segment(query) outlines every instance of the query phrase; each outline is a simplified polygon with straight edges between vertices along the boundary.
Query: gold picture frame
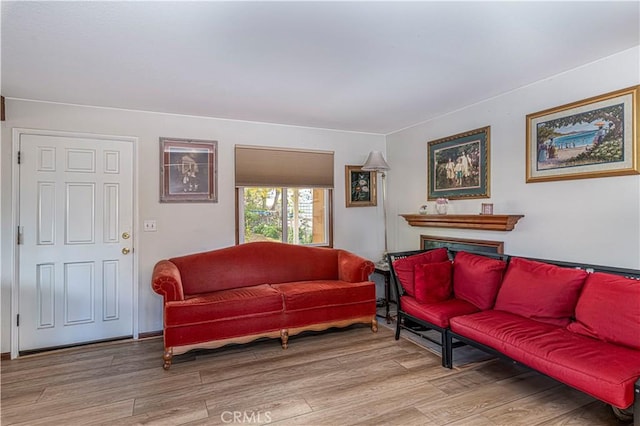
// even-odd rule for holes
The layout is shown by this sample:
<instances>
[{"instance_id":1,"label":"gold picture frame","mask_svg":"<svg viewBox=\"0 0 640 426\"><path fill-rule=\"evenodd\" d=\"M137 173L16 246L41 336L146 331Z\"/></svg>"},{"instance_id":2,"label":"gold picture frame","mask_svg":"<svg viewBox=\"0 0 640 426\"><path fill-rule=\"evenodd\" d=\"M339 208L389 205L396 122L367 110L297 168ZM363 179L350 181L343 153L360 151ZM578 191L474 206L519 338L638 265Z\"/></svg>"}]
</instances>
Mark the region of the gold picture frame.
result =
<instances>
[{"instance_id":1,"label":"gold picture frame","mask_svg":"<svg viewBox=\"0 0 640 426\"><path fill-rule=\"evenodd\" d=\"M427 142L427 200L436 200L440 198L446 198L450 200L465 199L490 198L490 126L481 128Z\"/></svg>"},{"instance_id":2,"label":"gold picture frame","mask_svg":"<svg viewBox=\"0 0 640 426\"><path fill-rule=\"evenodd\" d=\"M377 206L377 171L366 171L362 170L362 166L354 165L345 165L345 187L346 207L362 207Z\"/></svg>"},{"instance_id":3,"label":"gold picture frame","mask_svg":"<svg viewBox=\"0 0 640 426\"><path fill-rule=\"evenodd\" d=\"M526 120L526 183L640 174L640 141L637 127L640 120L640 101L639 94L640 86L631 87L527 115Z\"/></svg>"}]
</instances>

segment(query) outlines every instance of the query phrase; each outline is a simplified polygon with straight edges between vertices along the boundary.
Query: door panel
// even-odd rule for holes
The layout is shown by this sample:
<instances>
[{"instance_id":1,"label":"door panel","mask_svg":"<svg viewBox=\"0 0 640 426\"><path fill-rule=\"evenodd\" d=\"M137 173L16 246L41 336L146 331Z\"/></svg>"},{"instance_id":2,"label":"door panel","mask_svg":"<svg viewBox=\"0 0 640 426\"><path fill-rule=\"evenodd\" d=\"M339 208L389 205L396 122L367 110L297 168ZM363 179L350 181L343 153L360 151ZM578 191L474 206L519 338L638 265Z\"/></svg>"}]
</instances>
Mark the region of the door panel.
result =
<instances>
[{"instance_id":1,"label":"door panel","mask_svg":"<svg viewBox=\"0 0 640 426\"><path fill-rule=\"evenodd\" d=\"M66 204L65 208L66 230L66 244L94 244L95 208L95 184L91 183L68 183L66 186Z\"/></svg>"},{"instance_id":2,"label":"door panel","mask_svg":"<svg viewBox=\"0 0 640 426\"><path fill-rule=\"evenodd\" d=\"M55 310L54 305L55 279L55 264L42 264L37 266L37 298L38 320L37 327L41 329L54 327L54 314Z\"/></svg>"},{"instance_id":3,"label":"door panel","mask_svg":"<svg viewBox=\"0 0 640 426\"><path fill-rule=\"evenodd\" d=\"M22 232L22 243L19 247L19 350L24 351L133 335L133 256L122 251L133 247L132 229L133 219L133 144L127 141L96 139L69 136L22 134L20 141L21 162L20 169L19 222Z\"/></svg>"},{"instance_id":4,"label":"door panel","mask_svg":"<svg viewBox=\"0 0 640 426\"><path fill-rule=\"evenodd\" d=\"M37 232L37 245L51 245L55 244L55 182L38 182L38 209Z\"/></svg>"}]
</instances>

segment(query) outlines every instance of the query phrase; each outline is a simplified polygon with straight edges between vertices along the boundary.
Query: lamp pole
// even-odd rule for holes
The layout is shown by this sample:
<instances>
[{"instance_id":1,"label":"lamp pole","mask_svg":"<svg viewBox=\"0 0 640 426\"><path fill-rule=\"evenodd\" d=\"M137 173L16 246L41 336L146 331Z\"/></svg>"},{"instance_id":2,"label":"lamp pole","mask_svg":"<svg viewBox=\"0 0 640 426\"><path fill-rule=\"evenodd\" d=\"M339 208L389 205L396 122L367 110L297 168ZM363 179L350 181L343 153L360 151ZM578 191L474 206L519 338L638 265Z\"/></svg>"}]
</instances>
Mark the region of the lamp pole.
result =
<instances>
[{"instance_id":1,"label":"lamp pole","mask_svg":"<svg viewBox=\"0 0 640 426\"><path fill-rule=\"evenodd\" d=\"M383 209L384 231L384 251L382 255L382 258L377 264L384 267L388 266L387 252L388 248L387 233L387 220L386 197L386 172L391 169L380 151L371 151L369 154L365 163L362 167L362 170L375 172L377 173L381 173L382 185L382 201Z\"/></svg>"},{"instance_id":2,"label":"lamp pole","mask_svg":"<svg viewBox=\"0 0 640 426\"><path fill-rule=\"evenodd\" d=\"M382 189L382 199L383 209L384 231L384 251L382 256L382 260L378 263L383 266L388 266L388 261L387 257L388 249L387 224L387 219L386 196L386 171L381 171Z\"/></svg>"}]
</instances>

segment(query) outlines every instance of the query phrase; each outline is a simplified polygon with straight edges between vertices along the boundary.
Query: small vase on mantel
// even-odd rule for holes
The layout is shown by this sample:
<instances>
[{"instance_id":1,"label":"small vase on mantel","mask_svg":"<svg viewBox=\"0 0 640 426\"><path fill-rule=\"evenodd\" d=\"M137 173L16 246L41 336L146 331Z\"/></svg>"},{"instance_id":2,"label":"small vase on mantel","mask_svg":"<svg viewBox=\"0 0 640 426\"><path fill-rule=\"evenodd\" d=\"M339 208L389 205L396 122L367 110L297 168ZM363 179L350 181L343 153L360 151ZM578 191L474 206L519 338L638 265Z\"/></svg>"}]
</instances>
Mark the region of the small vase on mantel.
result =
<instances>
[{"instance_id":1,"label":"small vase on mantel","mask_svg":"<svg viewBox=\"0 0 640 426\"><path fill-rule=\"evenodd\" d=\"M437 213L443 215L447 214L448 200L447 198L440 198L436 199L436 209Z\"/></svg>"}]
</instances>

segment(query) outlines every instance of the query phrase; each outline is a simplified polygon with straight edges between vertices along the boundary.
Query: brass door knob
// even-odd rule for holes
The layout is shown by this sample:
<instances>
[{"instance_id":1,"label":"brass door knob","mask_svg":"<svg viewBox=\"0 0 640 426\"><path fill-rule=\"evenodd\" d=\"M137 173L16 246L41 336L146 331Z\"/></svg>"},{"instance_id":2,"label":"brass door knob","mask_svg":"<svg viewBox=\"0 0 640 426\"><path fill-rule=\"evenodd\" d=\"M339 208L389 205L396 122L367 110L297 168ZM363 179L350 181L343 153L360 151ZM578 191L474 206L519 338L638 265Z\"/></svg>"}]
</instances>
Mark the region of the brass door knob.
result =
<instances>
[{"instance_id":1,"label":"brass door knob","mask_svg":"<svg viewBox=\"0 0 640 426\"><path fill-rule=\"evenodd\" d=\"M123 248L122 250L122 254L126 255L130 253L130 249L128 248Z\"/></svg>"}]
</instances>

